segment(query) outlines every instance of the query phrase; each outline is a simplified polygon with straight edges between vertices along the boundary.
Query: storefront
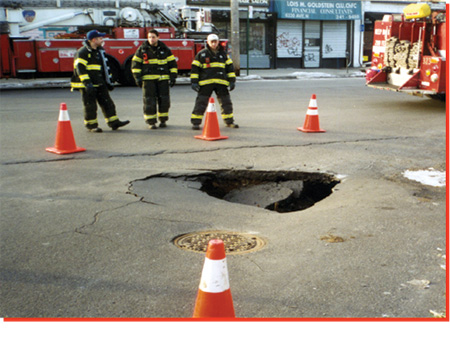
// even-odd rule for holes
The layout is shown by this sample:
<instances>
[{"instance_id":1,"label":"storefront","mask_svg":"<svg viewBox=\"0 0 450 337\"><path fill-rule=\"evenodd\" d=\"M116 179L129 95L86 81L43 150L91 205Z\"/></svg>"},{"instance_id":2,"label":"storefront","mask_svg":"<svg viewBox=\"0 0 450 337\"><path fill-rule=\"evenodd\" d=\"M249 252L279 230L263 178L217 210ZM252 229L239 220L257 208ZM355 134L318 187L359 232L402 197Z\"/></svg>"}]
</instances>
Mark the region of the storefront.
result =
<instances>
[{"instance_id":1,"label":"storefront","mask_svg":"<svg viewBox=\"0 0 450 337\"><path fill-rule=\"evenodd\" d=\"M359 38L362 27L360 23L362 16L361 1L312 1L290 0L278 0L272 2L272 10L278 14L276 33L276 68L286 67L303 68L337 68L344 67L351 62L354 55L358 53L354 47L359 45Z\"/></svg>"},{"instance_id":2,"label":"storefront","mask_svg":"<svg viewBox=\"0 0 450 337\"><path fill-rule=\"evenodd\" d=\"M249 62L249 68L273 68L275 65L276 51L274 47L276 39L276 16L269 11L270 4L270 0L239 0L240 54L240 65L242 70L247 67L247 58ZM230 39L231 35L231 25L230 0L187 0L186 4L190 6L200 6L211 10L211 16L212 24L217 28L221 38Z\"/></svg>"}]
</instances>

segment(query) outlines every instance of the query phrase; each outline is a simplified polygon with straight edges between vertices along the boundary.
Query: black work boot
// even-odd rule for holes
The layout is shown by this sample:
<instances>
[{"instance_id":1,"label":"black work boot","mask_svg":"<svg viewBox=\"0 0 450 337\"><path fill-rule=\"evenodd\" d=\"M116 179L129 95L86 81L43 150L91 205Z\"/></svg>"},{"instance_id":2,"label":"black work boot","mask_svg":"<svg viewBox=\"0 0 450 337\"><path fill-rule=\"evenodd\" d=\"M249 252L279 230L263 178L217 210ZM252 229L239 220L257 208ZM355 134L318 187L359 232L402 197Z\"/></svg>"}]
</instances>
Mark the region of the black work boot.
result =
<instances>
[{"instance_id":1,"label":"black work boot","mask_svg":"<svg viewBox=\"0 0 450 337\"><path fill-rule=\"evenodd\" d=\"M115 120L117 121L113 122L111 126L112 130L116 130L120 127L122 127L130 123L130 121L129 120L121 121L119 120Z\"/></svg>"},{"instance_id":2,"label":"black work boot","mask_svg":"<svg viewBox=\"0 0 450 337\"><path fill-rule=\"evenodd\" d=\"M101 133L103 130L101 128L97 127L95 128L88 129L89 132L96 133Z\"/></svg>"},{"instance_id":3,"label":"black work boot","mask_svg":"<svg viewBox=\"0 0 450 337\"><path fill-rule=\"evenodd\" d=\"M225 125L228 127L231 128L239 128L239 125L238 124L230 123Z\"/></svg>"},{"instance_id":4,"label":"black work boot","mask_svg":"<svg viewBox=\"0 0 450 337\"><path fill-rule=\"evenodd\" d=\"M195 123L192 127L193 130L200 130L200 126L199 125L195 125Z\"/></svg>"}]
</instances>

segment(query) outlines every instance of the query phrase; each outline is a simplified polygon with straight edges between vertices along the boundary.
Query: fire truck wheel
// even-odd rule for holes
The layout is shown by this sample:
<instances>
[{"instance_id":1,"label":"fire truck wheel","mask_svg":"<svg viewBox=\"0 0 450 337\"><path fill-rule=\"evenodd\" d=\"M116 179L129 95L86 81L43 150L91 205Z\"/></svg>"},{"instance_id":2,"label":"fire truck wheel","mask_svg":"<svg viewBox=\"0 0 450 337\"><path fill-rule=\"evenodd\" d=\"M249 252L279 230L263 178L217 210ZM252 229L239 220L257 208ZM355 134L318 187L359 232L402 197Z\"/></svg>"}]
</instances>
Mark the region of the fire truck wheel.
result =
<instances>
[{"instance_id":1,"label":"fire truck wheel","mask_svg":"<svg viewBox=\"0 0 450 337\"><path fill-rule=\"evenodd\" d=\"M429 95L425 95L429 98L437 100L444 101L445 103L446 99L446 94L445 94L437 93L439 94Z\"/></svg>"}]
</instances>

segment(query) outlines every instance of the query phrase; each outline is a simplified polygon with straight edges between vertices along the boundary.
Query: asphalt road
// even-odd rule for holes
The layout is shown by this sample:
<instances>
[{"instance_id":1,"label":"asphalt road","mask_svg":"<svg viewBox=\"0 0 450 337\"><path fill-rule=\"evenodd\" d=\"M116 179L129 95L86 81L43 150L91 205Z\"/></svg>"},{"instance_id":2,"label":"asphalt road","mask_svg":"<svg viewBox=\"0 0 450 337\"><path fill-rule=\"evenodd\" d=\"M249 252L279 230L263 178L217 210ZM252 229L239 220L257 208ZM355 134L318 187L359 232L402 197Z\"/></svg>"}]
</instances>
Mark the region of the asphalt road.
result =
<instances>
[{"instance_id":1,"label":"asphalt road","mask_svg":"<svg viewBox=\"0 0 450 337\"><path fill-rule=\"evenodd\" d=\"M444 265L446 248L445 217L446 212L445 187L432 187L403 178L403 171L433 168L442 171L446 168L445 126L446 114L444 102L366 88L363 79L320 79L313 80L257 81L239 82L232 96L238 129L220 128L227 140L209 142L195 139L189 121L195 97L189 86L175 86L172 91L172 104L168 129L148 130L143 122L141 92L136 88L117 88L112 93L120 119L131 119L131 124L118 131L109 131L101 119L102 134L94 134L84 131L80 95L64 89L13 91L1 92L1 155L1 317L192 317L205 254L180 250L170 242L178 235L203 230L225 230L256 235L266 240L267 245L257 252L226 256L236 315L243 318L272 317L327 318L368 317L391 318L417 317L432 318L430 311L445 313L446 289ZM173 176L191 175L212 170L282 171L330 174L340 180L330 196L303 211L280 213L216 199L197 190L175 183L173 179L157 180L150 178L164 173ZM55 155L44 150L54 144L60 102L67 103L76 143L88 151L67 155ZM301 133L296 128L303 125L311 94L316 94L321 126L327 133ZM343 238L337 242L327 242L330 237ZM430 281L424 288L418 280Z\"/></svg>"}]
</instances>

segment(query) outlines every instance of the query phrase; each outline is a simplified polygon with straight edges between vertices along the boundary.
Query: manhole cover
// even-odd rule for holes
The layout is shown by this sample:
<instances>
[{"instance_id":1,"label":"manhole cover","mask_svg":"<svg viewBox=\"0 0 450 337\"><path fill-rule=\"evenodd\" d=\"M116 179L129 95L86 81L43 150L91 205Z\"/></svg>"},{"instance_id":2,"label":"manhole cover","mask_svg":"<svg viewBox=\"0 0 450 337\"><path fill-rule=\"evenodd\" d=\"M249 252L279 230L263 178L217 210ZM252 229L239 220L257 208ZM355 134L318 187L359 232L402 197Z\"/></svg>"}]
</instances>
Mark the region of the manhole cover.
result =
<instances>
[{"instance_id":1,"label":"manhole cover","mask_svg":"<svg viewBox=\"0 0 450 337\"><path fill-rule=\"evenodd\" d=\"M209 241L213 239L221 239L224 243L226 254L241 254L255 251L264 247L266 243L262 238L250 234L221 231L204 231L198 232L184 234L177 237L172 242L179 248L190 251L202 253L206 252Z\"/></svg>"}]
</instances>

